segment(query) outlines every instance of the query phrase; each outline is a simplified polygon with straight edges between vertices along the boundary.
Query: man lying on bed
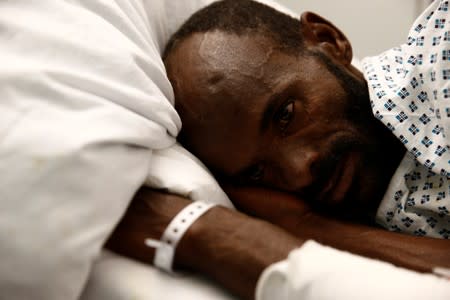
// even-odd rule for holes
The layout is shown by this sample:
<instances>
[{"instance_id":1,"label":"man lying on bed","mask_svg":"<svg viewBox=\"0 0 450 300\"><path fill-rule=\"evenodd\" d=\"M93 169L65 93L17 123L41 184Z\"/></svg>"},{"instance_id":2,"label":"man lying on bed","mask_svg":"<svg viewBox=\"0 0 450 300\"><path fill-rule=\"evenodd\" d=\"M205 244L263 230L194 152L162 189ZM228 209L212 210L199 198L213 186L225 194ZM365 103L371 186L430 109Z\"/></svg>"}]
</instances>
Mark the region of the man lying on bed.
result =
<instances>
[{"instance_id":1,"label":"man lying on bed","mask_svg":"<svg viewBox=\"0 0 450 300\"><path fill-rule=\"evenodd\" d=\"M304 13L299 21L255 2L242 0L219 2L195 14L173 37L166 50L165 59L167 70L175 91L177 109L183 121L182 142L218 176L235 204L249 214L269 221L277 226L222 208L214 208L194 223L177 248L175 263L177 267L197 270L214 278L239 295L251 300L257 279L264 268L281 259L308 239L419 271L429 271L436 266L450 267L450 247L449 243L450 225L448 187L449 158L448 143L444 136L448 126L446 109L435 102L447 98L445 68L436 68L434 77L418 67L427 63L430 54L418 53L422 44L440 33L417 23L407 46L364 61L365 75L351 65L352 53L350 43L334 25L312 13ZM112 249L151 262L149 251L141 241L149 236L159 237L171 219L188 201L180 197L142 190L110 242ZM371 226L375 220L389 230L405 232L412 235L397 234ZM435 59L444 59L437 47Z\"/></svg>"}]
</instances>

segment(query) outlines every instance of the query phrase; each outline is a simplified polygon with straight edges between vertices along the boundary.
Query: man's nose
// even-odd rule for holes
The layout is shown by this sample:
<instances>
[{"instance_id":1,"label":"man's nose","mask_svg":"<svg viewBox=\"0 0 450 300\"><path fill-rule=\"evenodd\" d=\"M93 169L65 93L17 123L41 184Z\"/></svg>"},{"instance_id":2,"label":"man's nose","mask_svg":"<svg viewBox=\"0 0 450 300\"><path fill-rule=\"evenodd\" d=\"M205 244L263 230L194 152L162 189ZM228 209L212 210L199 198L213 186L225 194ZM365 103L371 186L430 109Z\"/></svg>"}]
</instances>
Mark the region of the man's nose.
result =
<instances>
[{"instance_id":1,"label":"man's nose","mask_svg":"<svg viewBox=\"0 0 450 300\"><path fill-rule=\"evenodd\" d=\"M281 169L279 174L281 180L280 184L282 188L291 191L300 191L306 187L310 186L315 180L314 175L312 171L313 166L319 159L319 154L317 151L309 150L299 151L288 153L282 153L280 156L281 163L280 166Z\"/></svg>"}]
</instances>

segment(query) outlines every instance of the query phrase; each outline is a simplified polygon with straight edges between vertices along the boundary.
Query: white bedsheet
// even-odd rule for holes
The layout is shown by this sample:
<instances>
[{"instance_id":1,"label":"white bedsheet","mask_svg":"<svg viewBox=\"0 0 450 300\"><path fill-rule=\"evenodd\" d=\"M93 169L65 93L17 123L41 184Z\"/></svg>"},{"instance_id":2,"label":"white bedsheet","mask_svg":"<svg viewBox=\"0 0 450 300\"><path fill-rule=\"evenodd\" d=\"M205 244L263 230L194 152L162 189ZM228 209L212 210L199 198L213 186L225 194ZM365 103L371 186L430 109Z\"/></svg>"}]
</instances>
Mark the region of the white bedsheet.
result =
<instances>
[{"instance_id":1,"label":"white bedsheet","mask_svg":"<svg viewBox=\"0 0 450 300\"><path fill-rule=\"evenodd\" d=\"M104 251L99 259L94 266L90 279L80 300L156 300L234 300L237 299L213 283L199 276L190 275L172 276L160 271L153 267L131 260L108 251Z\"/></svg>"},{"instance_id":2,"label":"white bedsheet","mask_svg":"<svg viewBox=\"0 0 450 300\"><path fill-rule=\"evenodd\" d=\"M382 299L415 300L423 299L438 300L450 300L450 281L430 274L421 274L404 269L395 267L387 263L362 257L321 245L309 240L304 246L292 252L286 260L273 265L264 272L259 281L256 300L347 300L352 299L377 300ZM169 275L152 267L115 254L105 250L95 265L85 290L80 300L194 300L238 300L213 282L202 277L191 274L182 274L178 276Z\"/></svg>"}]
</instances>

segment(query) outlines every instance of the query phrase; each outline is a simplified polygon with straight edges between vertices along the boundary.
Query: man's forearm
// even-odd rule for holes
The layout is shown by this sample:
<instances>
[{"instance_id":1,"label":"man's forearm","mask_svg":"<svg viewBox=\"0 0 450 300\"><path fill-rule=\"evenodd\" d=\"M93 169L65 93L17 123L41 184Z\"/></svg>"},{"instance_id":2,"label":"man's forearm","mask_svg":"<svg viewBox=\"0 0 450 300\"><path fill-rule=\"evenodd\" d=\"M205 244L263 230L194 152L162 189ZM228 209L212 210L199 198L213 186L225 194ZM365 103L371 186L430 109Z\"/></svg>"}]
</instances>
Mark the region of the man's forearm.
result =
<instances>
[{"instance_id":1,"label":"man's forearm","mask_svg":"<svg viewBox=\"0 0 450 300\"><path fill-rule=\"evenodd\" d=\"M266 220L283 228L294 235L303 239L314 239L320 243L368 257L383 260L405 268L425 272L430 272L434 266L450 267L450 241L430 238L412 236L391 232L380 228L351 223L334 219L320 215L313 211L302 201L295 196L281 192L257 187L236 188L227 186L227 192L236 205L243 211Z\"/></svg>"},{"instance_id":2,"label":"man's forearm","mask_svg":"<svg viewBox=\"0 0 450 300\"><path fill-rule=\"evenodd\" d=\"M295 235L306 239L311 238L323 244L368 257L375 258L389 262L399 266L423 272L430 272L434 267L439 266L450 268L450 241L438 239L411 236L392 232L374 227L363 225L350 223L325 217L314 213L303 214L301 219L287 221L282 226Z\"/></svg>"},{"instance_id":3,"label":"man's forearm","mask_svg":"<svg viewBox=\"0 0 450 300\"><path fill-rule=\"evenodd\" d=\"M175 269L185 269L195 271L215 279L223 286L244 299L253 299L256 283L262 271L271 264L285 258L291 250L301 245L302 241L289 234L285 231L267 222L255 219L223 207L216 207L208 211L191 226L178 245L175 256ZM148 263L152 263L154 251L144 245L144 239L149 238L159 238L166 227L175 215L191 202L181 197L160 193L144 189L138 193L125 216L108 242L108 248L125 255Z\"/></svg>"}]
</instances>

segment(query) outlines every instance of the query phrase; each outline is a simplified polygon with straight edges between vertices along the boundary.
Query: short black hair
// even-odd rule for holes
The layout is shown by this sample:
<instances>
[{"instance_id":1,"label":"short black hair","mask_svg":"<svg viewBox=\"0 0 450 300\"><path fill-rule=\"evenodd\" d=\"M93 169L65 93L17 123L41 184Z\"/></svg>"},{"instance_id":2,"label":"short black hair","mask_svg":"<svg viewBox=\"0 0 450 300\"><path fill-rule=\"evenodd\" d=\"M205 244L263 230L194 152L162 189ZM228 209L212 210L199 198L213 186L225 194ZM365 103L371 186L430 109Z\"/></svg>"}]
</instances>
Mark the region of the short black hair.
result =
<instances>
[{"instance_id":1,"label":"short black hair","mask_svg":"<svg viewBox=\"0 0 450 300\"><path fill-rule=\"evenodd\" d=\"M272 38L278 45L280 49L290 53L298 53L302 45L302 37L300 31L300 21L292 17L264 4L250 0L224 0L215 2L192 15L170 39L164 51L163 58L165 59L170 52L174 50L179 42L195 33L201 33L218 30L239 35L243 35L251 33L260 33Z\"/></svg>"}]
</instances>

